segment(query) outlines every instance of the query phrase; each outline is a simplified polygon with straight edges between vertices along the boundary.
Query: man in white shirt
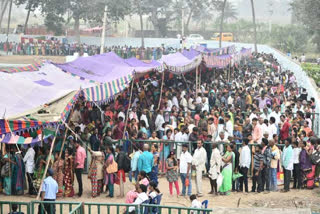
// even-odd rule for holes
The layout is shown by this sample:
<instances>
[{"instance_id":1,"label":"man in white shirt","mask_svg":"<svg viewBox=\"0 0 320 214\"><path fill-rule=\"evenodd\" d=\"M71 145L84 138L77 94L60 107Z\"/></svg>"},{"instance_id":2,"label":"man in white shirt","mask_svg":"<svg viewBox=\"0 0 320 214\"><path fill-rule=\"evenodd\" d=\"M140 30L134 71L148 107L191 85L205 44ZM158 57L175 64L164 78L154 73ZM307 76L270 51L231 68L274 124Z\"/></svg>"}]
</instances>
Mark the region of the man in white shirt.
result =
<instances>
[{"instance_id":1,"label":"man in white shirt","mask_svg":"<svg viewBox=\"0 0 320 214\"><path fill-rule=\"evenodd\" d=\"M248 193L248 170L250 169L251 161L251 152L249 147L248 146L249 141L248 140L244 140L242 144L239 163L240 168L239 172L243 175L239 180L240 181L240 185L239 189L241 193L243 190L243 183L245 186L245 192Z\"/></svg>"},{"instance_id":2,"label":"man in white shirt","mask_svg":"<svg viewBox=\"0 0 320 214\"><path fill-rule=\"evenodd\" d=\"M274 110L274 111L271 112L269 116L269 121L271 117L274 117L275 119L275 125L278 126L278 125L281 121L280 118L281 114L280 110L280 106L276 106Z\"/></svg>"},{"instance_id":3,"label":"man in white shirt","mask_svg":"<svg viewBox=\"0 0 320 214\"><path fill-rule=\"evenodd\" d=\"M149 199L149 198L146 192L147 192L147 186L146 186L142 184L140 184L137 191L138 191L138 195L134 202L132 204L136 205L140 205ZM133 206L131 207L129 207L129 213L133 212L134 210L135 212L135 207ZM144 213L143 211L142 213Z\"/></svg>"},{"instance_id":4,"label":"man in white shirt","mask_svg":"<svg viewBox=\"0 0 320 214\"><path fill-rule=\"evenodd\" d=\"M145 121L146 127L146 129L149 129L149 125L147 115L147 109L144 109L140 118L140 121Z\"/></svg>"},{"instance_id":5,"label":"man in white shirt","mask_svg":"<svg viewBox=\"0 0 320 214\"><path fill-rule=\"evenodd\" d=\"M227 135L232 137L233 135L233 128L234 130L232 122L230 121L231 117L228 113L225 117L226 124L225 129L228 134Z\"/></svg>"},{"instance_id":6,"label":"man in white shirt","mask_svg":"<svg viewBox=\"0 0 320 214\"><path fill-rule=\"evenodd\" d=\"M268 129L269 135L268 140L272 140L273 139L273 135L278 133L278 129L275 123L275 119L274 117L270 117L269 124L270 122Z\"/></svg>"},{"instance_id":7,"label":"man in white shirt","mask_svg":"<svg viewBox=\"0 0 320 214\"><path fill-rule=\"evenodd\" d=\"M224 147L223 143L229 143L229 141L227 135L224 135L226 134L222 131L222 133L221 131L215 140L215 141L218 145L218 149L219 149L221 155L222 155L224 151Z\"/></svg>"},{"instance_id":8,"label":"man in white shirt","mask_svg":"<svg viewBox=\"0 0 320 214\"><path fill-rule=\"evenodd\" d=\"M202 140L198 140L197 143L197 147L194 153L192 163L193 168L196 170L196 182L197 196L199 197L203 196L202 187L202 174L205 169L206 169L205 164L207 159L207 155L206 151L203 147L202 144L203 146Z\"/></svg>"},{"instance_id":9,"label":"man in white shirt","mask_svg":"<svg viewBox=\"0 0 320 214\"><path fill-rule=\"evenodd\" d=\"M35 152L33 148L32 148L30 144L28 145L28 149L23 159L23 162L24 160L27 175L29 191L28 190L29 195L33 195L36 194L36 191L33 185L33 184L32 180L34 171L35 163L34 164Z\"/></svg>"},{"instance_id":10,"label":"man in white shirt","mask_svg":"<svg viewBox=\"0 0 320 214\"><path fill-rule=\"evenodd\" d=\"M180 158L179 166L180 172L180 176L182 183L182 189L181 196L185 196L186 192L186 181L188 178L189 182L188 189L188 193L186 193L190 196L192 192L191 171L191 167L192 161L193 159L191 155L188 151L188 144L184 144L182 147L182 152Z\"/></svg>"},{"instance_id":11,"label":"man in white shirt","mask_svg":"<svg viewBox=\"0 0 320 214\"><path fill-rule=\"evenodd\" d=\"M176 107L179 112L179 103L177 98L176 93L173 93L172 103L175 107L176 105Z\"/></svg>"},{"instance_id":12,"label":"man in white shirt","mask_svg":"<svg viewBox=\"0 0 320 214\"><path fill-rule=\"evenodd\" d=\"M180 104L183 109L183 111L187 111L188 109L188 103L186 98L185 97L185 96L180 95L182 96L181 99Z\"/></svg>"},{"instance_id":13,"label":"man in white shirt","mask_svg":"<svg viewBox=\"0 0 320 214\"><path fill-rule=\"evenodd\" d=\"M164 134L164 129L163 125L165 122L163 115L163 110L158 110L158 114L155 121L155 128L158 134L158 138L161 139L162 139L162 138Z\"/></svg>"},{"instance_id":14,"label":"man in white shirt","mask_svg":"<svg viewBox=\"0 0 320 214\"><path fill-rule=\"evenodd\" d=\"M177 148L177 158L179 161L182 150L182 142L187 142L188 140L188 136L185 132L185 130L186 130L184 126L181 126L181 127L180 131L178 128L174 129L178 131L176 135L175 133L174 140L175 142L179 142L176 144Z\"/></svg>"},{"instance_id":15,"label":"man in white shirt","mask_svg":"<svg viewBox=\"0 0 320 214\"><path fill-rule=\"evenodd\" d=\"M194 194L190 196L191 204L191 208L195 208L200 209L202 208L202 204L198 199L197 201L197 196ZM192 211L189 213L194 214L195 214L199 212L200 211Z\"/></svg>"},{"instance_id":16,"label":"man in white shirt","mask_svg":"<svg viewBox=\"0 0 320 214\"><path fill-rule=\"evenodd\" d=\"M300 189L302 185L300 171L299 157L301 150L300 146L299 148L299 144L297 141L293 143L293 165L294 163L293 172L294 181L293 184L293 189L297 189L296 188Z\"/></svg>"},{"instance_id":17,"label":"man in white shirt","mask_svg":"<svg viewBox=\"0 0 320 214\"><path fill-rule=\"evenodd\" d=\"M189 99L188 102L188 107L191 111L194 110L195 110L194 99L193 100L193 95L191 94Z\"/></svg>"}]
</instances>

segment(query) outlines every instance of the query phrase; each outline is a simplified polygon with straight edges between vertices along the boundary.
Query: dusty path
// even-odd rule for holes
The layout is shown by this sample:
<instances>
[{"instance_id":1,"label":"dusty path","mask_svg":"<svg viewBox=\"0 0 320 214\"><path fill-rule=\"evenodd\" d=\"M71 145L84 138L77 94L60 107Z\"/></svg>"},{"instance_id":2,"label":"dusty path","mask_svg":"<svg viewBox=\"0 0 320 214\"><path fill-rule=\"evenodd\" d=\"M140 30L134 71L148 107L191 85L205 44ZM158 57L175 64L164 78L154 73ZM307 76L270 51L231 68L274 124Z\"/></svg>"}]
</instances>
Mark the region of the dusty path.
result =
<instances>
[{"instance_id":1,"label":"dusty path","mask_svg":"<svg viewBox=\"0 0 320 214\"><path fill-rule=\"evenodd\" d=\"M302 208L312 208L312 210L320 212L320 189L308 190L292 190L287 193L273 192L268 194L262 193L251 193L247 194L241 193L232 193L228 196L213 196L207 194L210 190L209 180L204 177L203 186L203 191L205 194L200 200L209 200L209 208L225 207L232 208L238 208L238 203L240 208L287 208L291 209ZM87 202L104 203L124 203L126 199L116 197L112 199L106 197L106 193L103 193L100 197L92 198L90 194L91 189L91 184L86 175L83 175L84 188L84 192L81 198L76 197L72 198L58 198L59 201ZM169 192L168 183L165 177L159 179L159 189L163 194L162 205L172 206L190 207L190 200L186 197L169 196ZM35 199L28 196L8 196L0 195L1 200L12 201L30 201ZM135 186L127 181L125 184L125 192L132 190ZM119 186L115 185L115 196L119 195ZM193 192L195 192L195 184L193 179ZM75 192L77 192L77 183L75 180ZM67 207L62 208L67 212L69 208ZM249 184L249 190L251 187L251 181ZM97 207L93 207L93 211L95 211ZM181 183L179 180L180 190L181 188ZM281 185L278 189L282 189ZM100 212L104 214L108 212ZM103 210L107 208L100 208ZM172 213L178 213L177 211Z\"/></svg>"}]
</instances>

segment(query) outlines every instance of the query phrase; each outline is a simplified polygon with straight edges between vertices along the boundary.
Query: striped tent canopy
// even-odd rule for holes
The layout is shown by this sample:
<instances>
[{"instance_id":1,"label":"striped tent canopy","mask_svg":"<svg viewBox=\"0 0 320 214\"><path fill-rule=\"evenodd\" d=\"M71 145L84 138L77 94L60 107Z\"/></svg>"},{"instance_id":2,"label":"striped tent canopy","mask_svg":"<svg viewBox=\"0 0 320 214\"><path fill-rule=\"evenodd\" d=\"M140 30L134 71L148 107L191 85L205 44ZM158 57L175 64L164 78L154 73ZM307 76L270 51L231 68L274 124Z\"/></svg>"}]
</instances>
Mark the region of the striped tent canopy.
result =
<instances>
[{"instance_id":1,"label":"striped tent canopy","mask_svg":"<svg viewBox=\"0 0 320 214\"><path fill-rule=\"evenodd\" d=\"M132 75L128 75L119 79L92 87L84 89L83 92L84 96L87 101L91 101L100 102L107 101L111 99L117 94L126 89L130 83L132 79Z\"/></svg>"},{"instance_id":2,"label":"striped tent canopy","mask_svg":"<svg viewBox=\"0 0 320 214\"><path fill-rule=\"evenodd\" d=\"M0 69L0 72L11 73L27 72L34 71L38 71L39 69L42 65L42 63L35 62L35 63L25 66L21 67L13 68L4 68Z\"/></svg>"},{"instance_id":3,"label":"striped tent canopy","mask_svg":"<svg viewBox=\"0 0 320 214\"><path fill-rule=\"evenodd\" d=\"M45 121L27 120L7 120L1 119L0 122L0 135L7 133L13 132L14 133L18 131L27 130L31 130L36 128L40 126L55 126L56 124L52 122Z\"/></svg>"},{"instance_id":4,"label":"striped tent canopy","mask_svg":"<svg viewBox=\"0 0 320 214\"><path fill-rule=\"evenodd\" d=\"M7 134L0 135L0 143L11 144L18 144L22 145L27 144L36 144L41 142L42 139L44 143L45 142L48 142L48 139L53 137L53 135L52 134L46 135L43 136L43 140L42 138L42 134L38 134L35 138L31 137L25 137L17 135L11 135L11 133L7 133Z\"/></svg>"},{"instance_id":5,"label":"striped tent canopy","mask_svg":"<svg viewBox=\"0 0 320 214\"><path fill-rule=\"evenodd\" d=\"M232 56L230 55L217 56L209 55L204 55L203 58L206 64L206 66L212 68L212 67L217 68L224 68L228 66L231 62Z\"/></svg>"}]
</instances>

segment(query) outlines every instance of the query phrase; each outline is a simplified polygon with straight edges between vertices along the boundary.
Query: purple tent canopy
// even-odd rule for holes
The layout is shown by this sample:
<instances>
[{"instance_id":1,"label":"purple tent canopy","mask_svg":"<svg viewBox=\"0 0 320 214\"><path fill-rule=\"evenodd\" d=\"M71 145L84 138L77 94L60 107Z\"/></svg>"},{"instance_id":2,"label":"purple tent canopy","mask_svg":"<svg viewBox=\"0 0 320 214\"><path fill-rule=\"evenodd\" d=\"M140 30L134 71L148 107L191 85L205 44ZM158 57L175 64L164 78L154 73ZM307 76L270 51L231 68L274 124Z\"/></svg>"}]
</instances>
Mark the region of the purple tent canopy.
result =
<instances>
[{"instance_id":1,"label":"purple tent canopy","mask_svg":"<svg viewBox=\"0 0 320 214\"><path fill-rule=\"evenodd\" d=\"M125 76L132 75L134 71L139 72L144 72L155 68L159 66L158 63L153 62L149 64L148 63L138 62L137 60L129 59L128 62L115 54L116 53L112 52L88 57L83 57L79 58L72 62L63 64L54 64L66 72L80 77L86 79L101 83L108 82L119 79Z\"/></svg>"},{"instance_id":2,"label":"purple tent canopy","mask_svg":"<svg viewBox=\"0 0 320 214\"><path fill-rule=\"evenodd\" d=\"M139 60L134 57L127 59L124 60L126 64L127 63L129 66L136 67L157 67L162 65L158 62L154 60L150 61L152 62L147 62Z\"/></svg>"},{"instance_id":3,"label":"purple tent canopy","mask_svg":"<svg viewBox=\"0 0 320 214\"><path fill-rule=\"evenodd\" d=\"M186 50L183 50L182 54L186 57L191 60L198 56L200 54L197 50L193 49L188 50L190 51Z\"/></svg>"}]
</instances>

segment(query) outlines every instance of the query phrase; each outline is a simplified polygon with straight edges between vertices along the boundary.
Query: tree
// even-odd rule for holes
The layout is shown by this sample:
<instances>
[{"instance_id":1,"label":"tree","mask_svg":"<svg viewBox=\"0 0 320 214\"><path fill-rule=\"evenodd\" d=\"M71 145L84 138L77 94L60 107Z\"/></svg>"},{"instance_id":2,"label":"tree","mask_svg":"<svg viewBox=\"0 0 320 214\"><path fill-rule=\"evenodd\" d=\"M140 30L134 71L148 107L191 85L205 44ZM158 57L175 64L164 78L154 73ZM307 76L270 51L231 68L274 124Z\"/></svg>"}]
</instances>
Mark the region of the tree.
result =
<instances>
[{"instance_id":1,"label":"tree","mask_svg":"<svg viewBox=\"0 0 320 214\"><path fill-rule=\"evenodd\" d=\"M143 14L147 14L154 28L155 33L156 37L166 37L169 26L170 23L174 20L175 20L174 16L176 11L174 10L173 5L173 0L141 0L142 4L141 5L141 9Z\"/></svg>"},{"instance_id":2,"label":"tree","mask_svg":"<svg viewBox=\"0 0 320 214\"><path fill-rule=\"evenodd\" d=\"M257 35L256 28L255 15L254 0L251 0L252 15L254 31L254 47L256 53L257 51Z\"/></svg>"},{"instance_id":3,"label":"tree","mask_svg":"<svg viewBox=\"0 0 320 214\"><path fill-rule=\"evenodd\" d=\"M26 34L27 27L31 11L32 12L33 12L39 7L41 0L15 0L15 3L18 7L22 5L25 5L25 9L28 11L27 14L24 27L24 33Z\"/></svg>"},{"instance_id":4,"label":"tree","mask_svg":"<svg viewBox=\"0 0 320 214\"><path fill-rule=\"evenodd\" d=\"M226 4L224 10L224 20L227 22L231 20L237 20L237 15L238 15L236 7L234 6L235 5L229 2L226 2Z\"/></svg>"},{"instance_id":5,"label":"tree","mask_svg":"<svg viewBox=\"0 0 320 214\"><path fill-rule=\"evenodd\" d=\"M1 29L2 21L6 10L8 6L9 0L2 0L0 6L1 10L0 11L1 15L0 13L0 31Z\"/></svg>"},{"instance_id":6,"label":"tree","mask_svg":"<svg viewBox=\"0 0 320 214\"><path fill-rule=\"evenodd\" d=\"M60 27L66 20L63 18L66 13L69 13L71 18L74 20L74 29L76 37L76 41L80 44L80 21L82 20L86 22L93 22L101 24L105 6L107 3L108 9L108 19L114 22L117 22L124 18L125 15L129 14L131 10L131 5L129 1L123 0L119 0L115 1L111 0L103 1L105 0L90 0L92 1L84 0L67 0L69 1L61 0L42 0L41 9L43 15L56 18L55 21L60 22L50 26L54 26L57 31L56 27ZM49 20L45 24L52 24Z\"/></svg>"},{"instance_id":7,"label":"tree","mask_svg":"<svg viewBox=\"0 0 320 214\"><path fill-rule=\"evenodd\" d=\"M223 47L222 46L222 38L223 26L224 16L225 8L227 1L228 0L224 0L223 4L221 8L221 12L220 23L220 28L219 32L220 30L219 43L219 48Z\"/></svg>"},{"instance_id":8,"label":"tree","mask_svg":"<svg viewBox=\"0 0 320 214\"><path fill-rule=\"evenodd\" d=\"M291 4L293 11L293 13L298 21L306 26L308 30L313 36L312 40L317 46L318 51L320 52L320 18L319 14L320 8L319 0L293 0L292 4Z\"/></svg>"}]
</instances>

